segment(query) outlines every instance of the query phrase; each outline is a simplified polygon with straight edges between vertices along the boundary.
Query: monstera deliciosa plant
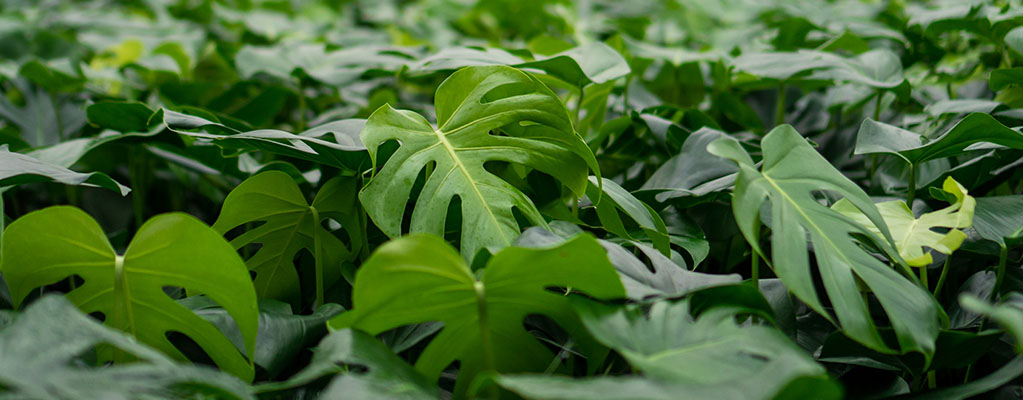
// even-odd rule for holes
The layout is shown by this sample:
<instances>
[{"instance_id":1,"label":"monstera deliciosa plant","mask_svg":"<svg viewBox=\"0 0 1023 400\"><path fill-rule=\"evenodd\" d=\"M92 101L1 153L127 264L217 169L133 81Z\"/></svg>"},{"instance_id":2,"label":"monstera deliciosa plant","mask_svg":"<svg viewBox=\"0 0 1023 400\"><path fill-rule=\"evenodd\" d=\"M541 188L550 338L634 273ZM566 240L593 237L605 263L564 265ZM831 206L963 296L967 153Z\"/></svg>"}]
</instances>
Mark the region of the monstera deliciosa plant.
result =
<instances>
[{"instance_id":1,"label":"monstera deliciosa plant","mask_svg":"<svg viewBox=\"0 0 1023 400\"><path fill-rule=\"evenodd\" d=\"M1016 398L1023 383L1023 8L1021 0L794 2L790 0L510 1L353 0L265 1L3 1L0 9L0 399L739 399Z\"/></svg>"}]
</instances>

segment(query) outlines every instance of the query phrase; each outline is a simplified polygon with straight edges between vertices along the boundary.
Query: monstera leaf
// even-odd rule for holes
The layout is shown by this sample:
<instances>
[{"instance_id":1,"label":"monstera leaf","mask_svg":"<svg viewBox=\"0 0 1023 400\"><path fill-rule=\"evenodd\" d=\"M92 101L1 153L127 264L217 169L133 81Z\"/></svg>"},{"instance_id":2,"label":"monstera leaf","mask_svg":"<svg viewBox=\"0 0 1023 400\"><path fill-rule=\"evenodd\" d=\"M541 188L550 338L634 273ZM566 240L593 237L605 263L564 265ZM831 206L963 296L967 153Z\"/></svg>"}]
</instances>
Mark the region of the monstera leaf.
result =
<instances>
[{"instance_id":1,"label":"monstera leaf","mask_svg":"<svg viewBox=\"0 0 1023 400\"><path fill-rule=\"evenodd\" d=\"M258 317L256 298L248 272L232 247L218 234L193 217L180 213L165 214L152 218L141 227L123 255L118 255L111 246L99 225L83 211L73 207L57 206L30 213L12 223L3 235L1 269L11 289L12 300L18 307L33 289L77 276L85 282L69 292L66 297L85 313L99 312L105 316L104 324L130 333L140 341L180 360L187 359L167 338L168 332L180 332L193 340L224 370L251 382L254 367L216 327L165 295L164 286L180 287L208 296L224 308L233 318L241 333L246 355L254 354Z\"/></svg>"},{"instance_id":2,"label":"monstera leaf","mask_svg":"<svg viewBox=\"0 0 1023 400\"><path fill-rule=\"evenodd\" d=\"M401 236L403 215L414 183L424 169L429 171L412 213L410 231L443 235L449 204L456 197L461 201L461 251L469 259L485 246L507 246L521 233L512 210L516 209L532 223L546 227L546 223L530 199L517 188L484 168L486 162L503 161L532 167L558 179L580 197L586 190L588 169L598 170L593 154L573 128L568 111L556 95L542 83L527 73L505 66L465 67L453 74L440 85L436 94L437 127L433 126L422 116L410 111L400 111L385 105L372 114L360 136L375 164L378 160L378 148L384 142L397 140L401 145L359 194L371 219L390 237Z\"/></svg>"},{"instance_id":3,"label":"monstera leaf","mask_svg":"<svg viewBox=\"0 0 1023 400\"><path fill-rule=\"evenodd\" d=\"M267 171L245 180L226 197L221 213L212 228L223 234L246 223L266 222L230 240L236 250L255 243L263 245L245 262L255 274L254 283L258 297L278 299L297 305L301 293L298 272L293 264L299 250L306 249L315 257L316 296L317 305L322 305L324 288L339 280L341 263L357 255L362 243L360 218L357 211L355 177L336 177L323 185L310 206L299 187L288 174L278 171ZM334 218L346 229L352 242L349 248L321 224L325 218Z\"/></svg>"},{"instance_id":4,"label":"monstera leaf","mask_svg":"<svg viewBox=\"0 0 1023 400\"><path fill-rule=\"evenodd\" d=\"M918 165L926 161L958 155L970 149L973 144L984 142L996 144L1016 149L1023 149L1023 134L1005 126L988 114L980 113L971 113L942 135L928 141L921 135L895 126L867 119L860 125L854 154L872 154L881 153L894 155L911 165Z\"/></svg>"},{"instance_id":5,"label":"monstera leaf","mask_svg":"<svg viewBox=\"0 0 1023 400\"><path fill-rule=\"evenodd\" d=\"M654 399L700 398L733 399L761 399L786 398L785 394L812 393L815 398L841 398L841 390L837 383L828 378L826 370L778 330L767 326L742 327L737 324L733 310L719 309L705 312L695 319L691 316L688 301L654 303L647 316L639 306L612 307L580 299L574 304L586 326L600 341L618 352L637 370L643 372L644 377L606 377L576 380L560 377L546 377L526 375L506 375L497 379L499 384L528 398L549 399L581 399L604 398Z\"/></svg>"},{"instance_id":6,"label":"monstera leaf","mask_svg":"<svg viewBox=\"0 0 1023 400\"><path fill-rule=\"evenodd\" d=\"M842 214L818 203L811 194L817 191L833 191L843 196L880 230L882 239L875 244L896 260L908 276L913 275L893 250L891 235L880 213L865 193L833 167L789 125L781 125L762 138L763 164L759 172L750 157L734 139L721 139L710 144L710 152L734 161L740 168L733 195L732 205L738 227L755 251L767 259L758 241L761 204L769 200L772 241L771 264L775 273L795 295L820 314L839 325L846 335L869 347L882 352L917 351L929 358L934 352L941 314L935 300L915 282L898 273L852 240L852 235L874 236L868 229ZM892 348L882 340L860 291L861 282L874 293L887 314L898 339L899 349ZM812 243L819 273L835 315L829 313L818 296L807 255L808 241Z\"/></svg>"},{"instance_id":7,"label":"monstera leaf","mask_svg":"<svg viewBox=\"0 0 1023 400\"><path fill-rule=\"evenodd\" d=\"M432 380L436 380L444 369L455 360L461 361L455 390L456 396L464 393L474 376L483 371L518 372L543 370L555 356L524 328L523 321L527 315L541 314L551 318L575 338L579 349L585 351L596 346L581 327L570 307L567 297L548 288L568 288L600 299L625 298L625 289L600 245L591 237L581 235L558 246L543 249L507 248L493 255L478 280L457 252L440 238L430 235L413 235L383 244L363 265L356 276L353 298L353 310L342 314L328 323L333 329L356 328L374 335L393 328L422 322L441 321L445 326L426 347L415 364L416 369Z\"/></svg>"},{"instance_id":8,"label":"monstera leaf","mask_svg":"<svg viewBox=\"0 0 1023 400\"><path fill-rule=\"evenodd\" d=\"M48 295L31 304L13 323L0 331L0 368L0 398L65 399L126 399L133 398L166 399L197 398L252 399L247 386L233 376L204 367L175 363L160 352L139 343L123 333L103 326L98 322L83 314L60 295ZM85 357L78 357L89 352L98 345L108 345L130 354L139 361L128 364L90 368L83 367Z\"/></svg>"},{"instance_id":9,"label":"monstera leaf","mask_svg":"<svg viewBox=\"0 0 1023 400\"><path fill-rule=\"evenodd\" d=\"M958 229L970 227L972 223L976 200L967 194L966 189L950 177L945 180L943 187L945 191L952 194L957 200L949 207L924 214L916 219L905 202L897 200L875 204L890 231L900 255L909 265L919 267L931 264L933 259L930 253L925 251L924 246L944 254L950 254L958 248L966 238L966 234ZM842 199L834 204L832 208L861 224L880 238L883 234L873 223L848 200ZM935 232L934 228L952 228L946 233Z\"/></svg>"}]
</instances>

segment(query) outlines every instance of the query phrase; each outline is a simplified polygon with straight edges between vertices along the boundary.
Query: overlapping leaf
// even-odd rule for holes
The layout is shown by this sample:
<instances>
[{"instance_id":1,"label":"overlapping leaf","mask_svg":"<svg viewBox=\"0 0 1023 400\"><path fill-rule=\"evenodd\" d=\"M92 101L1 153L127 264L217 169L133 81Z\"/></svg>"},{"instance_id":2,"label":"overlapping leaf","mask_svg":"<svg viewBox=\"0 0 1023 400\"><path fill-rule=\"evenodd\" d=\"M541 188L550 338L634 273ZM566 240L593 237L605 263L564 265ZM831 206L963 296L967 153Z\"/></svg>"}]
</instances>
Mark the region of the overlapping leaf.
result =
<instances>
[{"instance_id":1,"label":"overlapping leaf","mask_svg":"<svg viewBox=\"0 0 1023 400\"><path fill-rule=\"evenodd\" d=\"M544 370L554 355L525 330L523 320L527 315L540 314L551 318L576 339L579 349L586 350L593 346L572 311L565 295L546 290L550 288L570 288L596 298L607 299L625 297L625 290L603 250L593 238L581 235L558 246L541 249L507 248L493 255L478 280L460 255L439 238L431 235L414 235L394 240L380 247L356 274L353 298L353 310L342 314L328 323L333 329L354 328L375 334L397 327L422 322L441 321L445 326L422 352L415 364L417 370L434 381L453 360L461 362L455 390L456 396L462 396L475 376L483 371L518 372Z\"/></svg>"},{"instance_id":2,"label":"overlapping leaf","mask_svg":"<svg viewBox=\"0 0 1023 400\"><path fill-rule=\"evenodd\" d=\"M356 197L355 177L334 178L323 185L312 203L308 203L295 181L286 173L278 171L267 171L254 176L241 183L225 199L220 215L212 228L223 234L237 227L250 223L263 222L263 224L251 229L231 240L231 244L236 250L252 244L261 244L260 248L246 260L247 267L255 273L254 283L258 297L282 300L298 305L302 291L294 261L299 251L306 248L315 258L316 293L321 302L323 290L339 279L341 263L357 255L361 248L363 237ZM328 218L333 218L342 224L352 241L347 246L321 224Z\"/></svg>"},{"instance_id":3,"label":"overlapping leaf","mask_svg":"<svg viewBox=\"0 0 1023 400\"><path fill-rule=\"evenodd\" d=\"M769 201L772 241L771 264L775 273L795 295L816 311L834 322L851 338L877 351L917 351L928 357L933 353L942 313L932 297L913 281L879 260L852 240L853 235L873 236L865 227L817 202L811 195L817 191L833 191L843 196L880 229L882 238L873 242L902 265L892 246L893 241L881 215L865 193L828 163L791 126L783 125L769 132L762 141L764 160L761 169L757 170L750 157L734 139L721 139L711 144L711 153L734 160L740 169L733 195L732 207L741 232L756 252L767 258L759 243L760 210L763 202ZM860 292L860 281L872 291L886 312L898 339L899 349L894 349L882 341L874 321ZM831 315L818 296L807 255L809 244L813 245L818 271L835 315Z\"/></svg>"},{"instance_id":4,"label":"overlapping leaf","mask_svg":"<svg viewBox=\"0 0 1023 400\"><path fill-rule=\"evenodd\" d=\"M877 208L889 229L901 257L911 266L920 267L933 263L933 256L923 248L926 247L947 255L956 250L967 237L960 229L972 226L976 200L968 195L966 189L950 177L946 179L943 185L944 190L954 196L956 201L947 208L926 213L917 218L913 214L904 201L889 201L876 204ZM849 200L843 199L834 204L832 208L864 226L877 236L878 240L882 240L882 232L861 212ZM934 229L949 228L947 233L939 233Z\"/></svg>"}]
</instances>

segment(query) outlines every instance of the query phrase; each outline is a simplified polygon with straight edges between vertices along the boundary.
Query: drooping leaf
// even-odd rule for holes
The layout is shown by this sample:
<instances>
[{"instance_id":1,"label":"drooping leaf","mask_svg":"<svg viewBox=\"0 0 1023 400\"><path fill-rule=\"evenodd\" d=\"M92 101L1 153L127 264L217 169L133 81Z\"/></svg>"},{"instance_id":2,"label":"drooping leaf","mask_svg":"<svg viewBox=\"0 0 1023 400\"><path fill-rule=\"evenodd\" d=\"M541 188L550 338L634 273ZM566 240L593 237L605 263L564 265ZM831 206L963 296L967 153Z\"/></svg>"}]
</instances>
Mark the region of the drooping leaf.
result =
<instances>
[{"instance_id":1,"label":"drooping leaf","mask_svg":"<svg viewBox=\"0 0 1023 400\"><path fill-rule=\"evenodd\" d=\"M701 128L689 136L683 144L679 154L674 156L668 160L657 169L648 181L643 184L641 191L648 192L655 195L657 200L662 202L681 197L694 197L703 196L718 190L723 190L732 185L734 181L734 175L738 170L733 163L710 154L707 150L709 144L728 135L720 131L708 128Z\"/></svg>"},{"instance_id":2,"label":"drooping leaf","mask_svg":"<svg viewBox=\"0 0 1023 400\"><path fill-rule=\"evenodd\" d=\"M959 248L966 236L960 229L971 227L977 200L967 194L967 189L950 177L945 180L943 189L954 196L956 201L948 207L923 214L917 219L904 201L895 200L875 204L889 229L901 257L911 266L920 267L929 265L934 261L930 253L923 248L926 247L947 255ZM849 200L843 199L835 203L832 208L864 226L881 240L882 232L861 212ZM939 233L934 229L951 228L947 233Z\"/></svg>"},{"instance_id":3,"label":"drooping leaf","mask_svg":"<svg viewBox=\"0 0 1023 400\"><path fill-rule=\"evenodd\" d=\"M567 288L601 299L625 297L624 288L603 250L592 238L581 235L559 246L541 249L507 248L493 255L478 280L460 255L441 239L430 235L414 235L391 241L377 249L357 273L353 297L353 309L328 322L333 329L356 328L374 334L400 326L431 321L443 321L444 328L425 348L415 364L417 370L433 381L454 360L460 361L459 377L456 382L455 396L461 396L478 373L485 371L513 372L543 371L554 355L524 329L523 320L529 314L540 314L551 318L576 339L580 349L587 349L587 338L564 295L551 292L547 288Z\"/></svg>"},{"instance_id":4,"label":"drooping leaf","mask_svg":"<svg viewBox=\"0 0 1023 400\"><path fill-rule=\"evenodd\" d=\"M914 395L903 397L918 400L934 400L965 399L974 397L991 391L1002 386L1023 375L1023 356L1017 356L997 370L987 376L957 386L949 387Z\"/></svg>"},{"instance_id":5,"label":"drooping leaf","mask_svg":"<svg viewBox=\"0 0 1023 400\"><path fill-rule=\"evenodd\" d=\"M642 243L630 241L620 244L604 240L598 240L618 274L629 298L635 300L648 300L656 298L676 297L707 288L727 285L742 281L738 274L708 274L690 271L677 264L660 252ZM570 236L556 234L537 227L526 230L516 241L514 245L525 247L546 247L564 243ZM639 251L637 256L625 246L633 247Z\"/></svg>"},{"instance_id":6,"label":"drooping leaf","mask_svg":"<svg viewBox=\"0 0 1023 400\"><path fill-rule=\"evenodd\" d=\"M59 165L48 163L24 154L9 151L6 145L1 145L0 150L0 186L9 186L35 182L46 182L53 181L67 185L78 185L102 187L119 193L123 196L127 195L132 189L119 183L107 175L100 172L84 173L76 172Z\"/></svg>"},{"instance_id":7,"label":"drooping leaf","mask_svg":"<svg viewBox=\"0 0 1023 400\"><path fill-rule=\"evenodd\" d=\"M323 185L310 206L296 182L286 173L278 171L266 171L245 180L229 193L223 204L221 213L212 228L222 234L249 223L264 222L231 240L231 244L236 250L257 242L261 247L245 261L248 268L255 273L254 283L258 297L282 300L298 306L302 291L294 261L299 251L305 249L317 258L315 271L317 294L340 278L340 264L357 256L362 244L362 230L356 203L356 179L351 177L334 178ZM348 233L351 242L347 245L324 227L321 223L328 218L336 219Z\"/></svg>"},{"instance_id":8,"label":"drooping leaf","mask_svg":"<svg viewBox=\"0 0 1023 400\"><path fill-rule=\"evenodd\" d=\"M971 113L964 118L943 134L929 141L919 134L890 125L868 119L860 125L854 154L874 154L881 153L895 155L910 164L917 165L925 161L959 155L970 148L973 144L983 142L992 143L1016 149L1023 149L1023 134L1003 125L988 114L978 113Z\"/></svg>"},{"instance_id":9,"label":"drooping leaf","mask_svg":"<svg viewBox=\"0 0 1023 400\"><path fill-rule=\"evenodd\" d=\"M409 54L407 49L371 45L351 47L334 51L326 51L323 45L307 44L281 43L272 47L243 46L235 57L241 77L249 78L261 72L282 80L289 81L293 79L293 73L299 69L314 79L329 85L343 86L357 80L367 72L373 70L394 72L411 61L413 54Z\"/></svg>"},{"instance_id":10,"label":"drooping leaf","mask_svg":"<svg viewBox=\"0 0 1023 400\"><path fill-rule=\"evenodd\" d=\"M150 219L139 229L124 255L117 255L96 221L79 209L65 206L55 206L25 215L8 226L3 237L0 269L11 288L12 299L18 307L33 289L76 276L85 282L69 292L66 297L85 313L99 312L105 316L104 324L130 333L138 340L180 360L187 359L167 338L167 332L180 332L193 340L224 370L246 380L253 378L253 365L214 326L175 302L162 291L165 286L180 287L208 296L230 313L240 330L246 354L253 355L258 321L255 292L243 262L221 236L194 218L182 213L164 214Z\"/></svg>"},{"instance_id":11,"label":"drooping leaf","mask_svg":"<svg viewBox=\"0 0 1023 400\"><path fill-rule=\"evenodd\" d=\"M313 356L308 365L285 382L260 384L256 388L257 393L268 393L302 386L325 376L339 374L324 391L320 396L327 398L339 398L436 399L439 393L437 386L398 357L377 339L359 330L342 329L333 332L326 336L313 351ZM347 372L343 365L369 368L365 373Z\"/></svg>"},{"instance_id":12,"label":"drooping leaf","mask_svg":"<svg viewBox=\"0 0 1023 400\"><path fill-rule=\"evenodd\" d=\"M176 363L157 351L139 343L126 334L107 328L82 313L61 296L49 295L34 302L8 326L0 329L0 381L0 398L62 399L88 399L132 398L175 399L205 396L228 399L251 399L247 386L234 377L208 368ZM112 346L135 357L140 362L97 368L84 367L78 358L101 345Z\"/></svg>"},{"instance_id":13,"label":"drooping leaf","mask_svg":"<svg viewBox=\"0 0 1023 400\"><path fill-rule=\"evenodd\" d=\"M914 282L879 260L852 240L853 235L874 236L865 227L817 202L812 195L815 191L833 191L846 198L880 229L882 238L874 243L903 267L905 274L912 276L892 248L893 241L881 215L865 193L833 167L789 125L783 125L771 131L762 141L764 159L761 170L757 170L750 157L734 139L720 139L710 145L711 153L734 160L740 169L733 195L732 206L740 230L755 251L770 262L772 269L791 291L815 311L838 325L846 335L875 350L885 352L920 352L928 359L933 352L942 313L931 295ZM895 349L883 342L860 292L860 281L873 292L886 312L898 339L899 349ZM772 235L772 256L768 258L759 244L760 205L766 200L770 202L770 216ZM807 253L812 242L817 268L836 317L832 316L818 297Z\"/></svg>"},{"instance_id":14,"label":"drooping leaf","mask_svg":"<svg viewBox=\"0 0 1023 400\"><path fill-rule=\"evenodd\" d=\"M161 109L152 117L158 121L162 121L168 129L179 134L210 142L232 152L261 150L267 152L316 162L348 170L361 172L366 160L365 148L358 138L366 121L359 119L347 119L330 122L297 134L271 129L264 129L242 132L216 122L194 116Z\"/></svg>"},{"instance_id":15,"label":"drooping leaf","mask_svg":"<svg viewBox=\"0 0 1023 400\"><path fill-rule=\"evenodd\" d=\"M811 394L816 398L841 398L841 388L828 377L823 367L776 329L763 326L740 327L734 320L735 316L730 310L711 310L694 319L690 316L687 302L659 302L654 304L646 316L638 306L615 307L605 306L591 301L579 301L574 304L587 328L602 342L621 354L636 369L643 372L644 378L634 377L597 378L576 380L560 377L544 377L525 375L504 375L497 380L502 386L530 398L551 399L631 398L640 399L703 398L738 399L769 399Z\"/></svg>"},{"instance_id":16,"label":"drooping leaf","mask_svg":"<svg viewBox=\"0 0 1023 400\"><path fill-rule=\"evenodd\" d=\"M436 96L437 128L415 112L396 110L386 105L377 110L368 120L361 137L376 164L379 146L386 141L397 140L401 145L364 188L359 196L368 214L380 229L391 238L401 236L404 211L414 182L423 170L433 165L413 209L409 231L442 235L450 202L456 197L461 201L461 251L468 260L485 246L506 246L518 236L520 229L512 210L516 209L532 223L543 226L545 222L530 199L509 183L485 169L484 164L491 161L503 161L531 167L557 178L578 196L584 194L589 169L598 172L595 159L583 140L573 129L571 119L565 107L552 91L529 74L506 66L467 67L453 74L438 87Z\"/></svg>"},{"instance_id":17,"label":"drooping leaf","mask_svg":"<svg viewBox=\"0 0 1023 400\"><path fill-rule=\"evenodd\" d=\"M963 294L959 296L959 301L963 308L969 311L983 315L998 323L1002 328L1012 336L1015 341L1015 350L1017 354L1023 354L1023 295L1019 292L1011 292L1000 304L994 305L990 304L976 297L969 294Z\"/></svg>"}]
</instances>

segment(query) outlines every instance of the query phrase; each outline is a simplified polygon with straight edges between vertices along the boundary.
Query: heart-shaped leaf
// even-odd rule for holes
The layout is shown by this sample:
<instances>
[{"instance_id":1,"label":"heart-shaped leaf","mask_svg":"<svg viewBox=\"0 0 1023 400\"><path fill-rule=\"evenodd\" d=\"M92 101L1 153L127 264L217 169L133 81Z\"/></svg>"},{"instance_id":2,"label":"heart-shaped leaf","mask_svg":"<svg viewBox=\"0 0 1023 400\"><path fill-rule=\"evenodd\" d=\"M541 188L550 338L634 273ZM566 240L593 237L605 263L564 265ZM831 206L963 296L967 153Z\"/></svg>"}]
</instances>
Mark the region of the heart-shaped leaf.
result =
<instances>
[{"instance_id":1,"label":"heart-shaped leaf","mask_svg":"<svg viewBox=\"0 0 1023 400\"><path fill-rule=\"evenodd\" d=\"M374 163L378 162L378 147L385 142L396 139L401 145L360 193L360 198L371 218L384 233L393 238L402 235L402 221L413 185L423 170L430 170L412 212L409 231L443 235L449 204L456 197L461 201L461 253L469 260L484 246L508 246L521 232L512 210L517 209L529 222L543 226L547 225L531 200L517 188L486 169L483 164L493 161L503 161L532 167L558 179L580 197L585 192L588 170L599 171L593 154L573 128L570 116L559 98L541 82L527 73L505 66L465 67L453 74L440 85L435 96L438 126L434 127L422 116L410 111L398 111L386 104L371 115L361 136Z\"/></svg>"},{"instance_id":2,"label":"heart-shaped leaf","mask_svg":"<svg viewBox=\"0 0 1023 400\"><path fill-rule=\"evenodd\" d=\"M123 256L116 253L96 221L79 209L65 206L55 206L28 214L11 223L3 236L1 269L10 287L13 302L18 307L33 289L76 276L85 282L68 293L67 298L85 313L99 312L105 316L104 324L130 333L140 341L183 361L187 357L168 340L168 332L180 332L195 341L222 369L248 381L253 379L253 366L217 328L177 303L164 292L163 287L179 287L208 296L228 311L241 331L246 355L254 354L258 317L255 291L245 266L234 250L220 235L193 217L181 213L163 214L149 220L139 229Z\"/></svg>"},{"instance_id":3,"label":"heart-shaped leaf","mask_svg":"<svg viewBox=\"0 0 1023 400\"><path fill-rule=\"evenodd\" d=\"M620 298L626 296L622 284L600 245L591 237L581 235L558 246L543 249L507 248L492 256L478 280L455 250L440 238L430 235L414 235L391 241L377 249L356 274L353 298L353 309L328 322L333 329L356 328L374 334L405 325L433 321L443 321L444 328L425 348L415 364L417 370L434 381L453 360L461 361L455 396L463 395L473 377L484 371L514 372L542 371L555 356L524 328L523 321L527 315L541 314L551 318L576 339L580 349L587 349L587 336L570 308L567 297L547 288L567 288L601 299Z\"/></svg>"},{"instance_id":4,"label":"heart-shaped leaf","mask_svg":"<svg viewBox=\"0 0 1023 400\"><path fill-rule=\"evenodd\" d=\"M750 157L734 139L720 139L709 146L712 153L733 160L740 168L731 204L740 230L757 253L769 260L775 273L795 295L820 314L839 325L846 335L875 350L885 352L919 352L929 359L933 352L942 314L938 305L928 292L875 257L854 241L852 235L874 236L867 228L817 202L812 195L815 191L833 191L847 199L880 229L882 239L874 243L896 260L908 276L913 276L892 248L893 241L881 215L866 193L838 171L788 124L772 129L762 140L764 159L759 172ZM860 291L861 281L875 294L897 334L899 349L892 348L882 340ZM767 258L759 243L760 210L764 201L769 201L772 241L771 257ZM807 254L811 242L817 263L817 269L838 321L826 310L818 295Z\"/></svg>"}]
</instances>

